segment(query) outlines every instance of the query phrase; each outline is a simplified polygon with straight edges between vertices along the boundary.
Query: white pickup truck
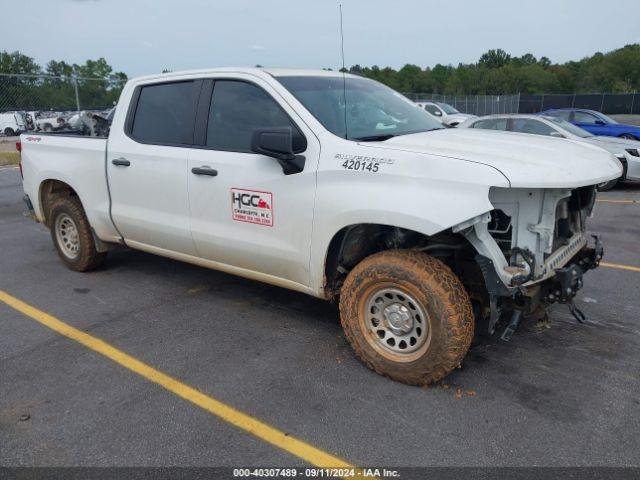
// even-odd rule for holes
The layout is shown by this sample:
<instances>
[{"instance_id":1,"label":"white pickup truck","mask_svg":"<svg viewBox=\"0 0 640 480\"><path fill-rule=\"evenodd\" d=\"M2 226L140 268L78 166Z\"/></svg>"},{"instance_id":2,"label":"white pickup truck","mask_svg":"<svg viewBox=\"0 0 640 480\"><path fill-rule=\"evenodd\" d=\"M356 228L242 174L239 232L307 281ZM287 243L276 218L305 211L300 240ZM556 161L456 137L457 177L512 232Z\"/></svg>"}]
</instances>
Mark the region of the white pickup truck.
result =
<instances>
[{"instance_id":1,"label":"white pickup truck","mask_svg":"<svg viewBox=\"0 0 640 480\"><path fill-rule=\"evenodd\" d=\"M622 167L614 156L596 147L558 138L488 134L479 130L443 129L442 125L400 94L374 81L336 72L264 69L217 69L151 76L128 81L121 95L108 138L75 137L61 134L31 134L21 136L25 202L33 217L48 227L60 258L70 268L81 272L100 266L113 243L284 287L326 299L338 299L343 329L357 354L371 369L399 381L420 386L440 380L461 363L470 345L477 320L492 332L499 326L508 339L522 317L539 311L554 302L571 303L586 270L596 267L603 253L599 241L590 247L584 228L595 202L595 185L620 176Z\"/></svg>"}]
</instances>

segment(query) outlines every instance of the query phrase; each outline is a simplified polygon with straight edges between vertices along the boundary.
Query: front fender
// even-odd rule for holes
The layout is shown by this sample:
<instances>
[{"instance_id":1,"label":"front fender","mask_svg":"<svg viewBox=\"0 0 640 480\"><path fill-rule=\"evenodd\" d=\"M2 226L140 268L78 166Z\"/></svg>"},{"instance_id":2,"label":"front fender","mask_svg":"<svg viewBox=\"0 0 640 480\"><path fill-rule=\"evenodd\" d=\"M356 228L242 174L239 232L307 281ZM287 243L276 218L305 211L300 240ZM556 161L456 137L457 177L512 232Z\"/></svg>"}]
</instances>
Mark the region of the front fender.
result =
<instances>
[{"instance_id":1,"label":"front fender","mask_svg":"<svg viewBox=\"0 0 640 480\"><path fill-rule=\"evenodd\" d=\"M488 198L490 185L510 186L506 178L493 168L481 164L440 157L413 155L420 158L420 163L398 160L390 164L381 164L378 173L346 170L342 167L343 157L337 159L332 155L319 167L318 182L310 262L311 288L322 297L324 269L327 254L332 238L343 228L354 224L370 223L394 226L415 231L427 235L433 235L494 208Z\"/></svg>"}]
</instances>

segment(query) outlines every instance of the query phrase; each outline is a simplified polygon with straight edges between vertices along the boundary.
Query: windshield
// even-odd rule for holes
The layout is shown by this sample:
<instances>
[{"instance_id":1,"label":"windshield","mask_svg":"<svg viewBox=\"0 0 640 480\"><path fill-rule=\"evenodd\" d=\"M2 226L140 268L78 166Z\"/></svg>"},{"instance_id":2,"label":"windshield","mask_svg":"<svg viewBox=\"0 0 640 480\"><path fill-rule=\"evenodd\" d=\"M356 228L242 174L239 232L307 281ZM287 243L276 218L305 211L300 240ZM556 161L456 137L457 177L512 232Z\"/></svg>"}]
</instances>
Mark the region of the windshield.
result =
<instances>
[{"instance_id":1,"label":"windshield","mask_svg":"<svg viewBox=\"0 0 640 480\"><path fill-rule=\"evenodd\" d=\"M461 113L458 110L451 106L447 104L443 103L438 103L438 106L448 115Z\"/></svg>"},{"instance_id":2,"label":"windshield","mask_svg":"<svg viewBox=\"0 0 640 480\"><path fill-rule=\"evenodd\" d=\"M587 131L565 120L555 117L545 117L550 121L558 126L563 129L574 135L578 136L582 138L592 137L593 135Z\"/></svg>"},{"instance_id":3,"label":"windshield","mask_svg":"<svg viewBox=\"0 0 640 480\"><path fill-rule=\"evenodd\" d=\"M381 84L370 79L333 76L281 76L276 79L298 99L325 128L336 135L351 140L384 140L395 136L444 128L442 124L404 96Z\"/></svg>"}]
</instances>

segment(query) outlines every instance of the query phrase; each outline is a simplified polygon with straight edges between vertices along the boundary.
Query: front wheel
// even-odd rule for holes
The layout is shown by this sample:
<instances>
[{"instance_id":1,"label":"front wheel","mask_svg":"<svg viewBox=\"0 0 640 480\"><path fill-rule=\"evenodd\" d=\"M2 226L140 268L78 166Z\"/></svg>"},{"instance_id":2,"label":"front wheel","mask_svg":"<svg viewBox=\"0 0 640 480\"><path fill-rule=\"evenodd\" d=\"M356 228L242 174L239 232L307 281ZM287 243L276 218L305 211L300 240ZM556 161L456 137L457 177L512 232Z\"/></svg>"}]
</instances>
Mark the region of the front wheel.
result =
<instances>
[{"instance_id":1,"label":"front wheel","mask_svg":"<svg viewBox=\"0 0 640 480\"><path fill-rule=\"evenodd\" d=\"M598 191L607 191L613 189L617 184L619 180L619 178L598 184L597 187Z\"/></svg>"},{"instance_id":2,"label":"front wheel","mask_svg":"<svg viewBox=\"0 0 640 480\"><path fill-rule=\"evenodd\" d=\"M412 385L425 385L439 381L459 365L468 351L473 336L474 320L470 299L461 282L444 263L421 252L405 250L389 250L372 255L361 262L350 272L341 290L340 306L341 320L345 334L360 359L374 371L395 380Z\"/></svg>"},{"instance_id":3,"label":"front wheel","mask_svg":"<svg viewBox=\"0 0 640 480\"><path fill-rule=\"evenodd\" d=\"M52 240L61 259L69 269L76 271L86 271L97 268L103 263L106 253L97 251L90 225L78 197L64 197L55 201L50 210L50 220Z\"/></svg>"},{"instance_id":4,"label":"front wheel","mask_svg":"<svg viewBox=\"0 0 640 480\"><path fill-rule=\"evenodd\" d=\"M16 133L12 128L8 127L6 129L5 127L4 134L7 136L15 136Z\"/></svg>"}]
</instances>

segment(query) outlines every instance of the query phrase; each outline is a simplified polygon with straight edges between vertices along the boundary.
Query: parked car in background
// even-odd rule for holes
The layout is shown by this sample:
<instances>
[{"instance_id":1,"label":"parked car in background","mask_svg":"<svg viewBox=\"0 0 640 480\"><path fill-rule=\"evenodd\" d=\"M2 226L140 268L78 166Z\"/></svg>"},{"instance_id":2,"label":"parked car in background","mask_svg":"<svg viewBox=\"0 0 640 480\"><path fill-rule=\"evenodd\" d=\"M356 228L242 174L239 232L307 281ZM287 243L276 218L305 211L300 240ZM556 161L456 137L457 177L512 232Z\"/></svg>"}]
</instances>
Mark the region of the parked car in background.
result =
<instances>
[{"instance_id":1,"label":"parked car in background","mask_svg":"<svg viewBox=\"0 0 640 480\"><path fill-rule=\"evenodd\" d=\"M593 110L581 109L552 109L540 112L540 115L550 116L563 119L589 132L593 135L619 137L634 140L640 140L640 126L633 125L621 124L604 114Z\"/></svg>"},{"instance_id":2,"label":"parked car in background","mask_svg":"<svg viewBox=\"0 0 640 480\"><path fill-rule=\"evenodd\" d=\"M57 112L30 111L26 113L28 126L31 130L48 132L60 130L66 127L67 123L64 117L61 113Z\"/></svg>"},{"instance_id":3,"label":"parked car in background","mask_svg":"<svg viewBox=\"0 0 640 480\"><path fill-rule=\"evenodd\" d=\"M414 102L419 106L438 119L444 124L450 126L456 126L461 123L470 118L475 118L475 115L461 113L456 109L450 105L440 102Z\"/></svg>"},{"instance_id":4,"label":"parked car in background","mask_svg":"<svg viewBox=\"0 0 640 480\"><path fill-rule=\"evenodd\" d=\"M640 180L640 141L628 140L627 139L593 135L585 130L559 118L532 114L499 114L471 119L461 124L458 128L474 128L540 135L569 139L575 141L587 143L603 148L616 156L623 166L623 173L621 177L601 184L597 187L602 191L611 189L619 182L627 179L634 180Z\"/></svg>"},{"instance_id":5,"label":"parked car in background","mask_svg":"<svg viewBox=\"0 0 640 480\"><path fill-rule=\"evenodd\" d=\"M22 112L13 111L9 112L0 113L0 132L7 136L13 136L21 133L26 131L26 122Z\"/></svg>"}]
</instances>

